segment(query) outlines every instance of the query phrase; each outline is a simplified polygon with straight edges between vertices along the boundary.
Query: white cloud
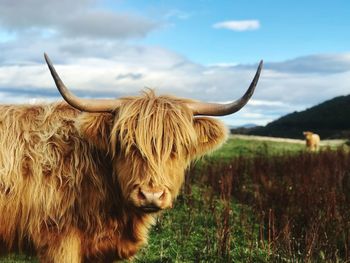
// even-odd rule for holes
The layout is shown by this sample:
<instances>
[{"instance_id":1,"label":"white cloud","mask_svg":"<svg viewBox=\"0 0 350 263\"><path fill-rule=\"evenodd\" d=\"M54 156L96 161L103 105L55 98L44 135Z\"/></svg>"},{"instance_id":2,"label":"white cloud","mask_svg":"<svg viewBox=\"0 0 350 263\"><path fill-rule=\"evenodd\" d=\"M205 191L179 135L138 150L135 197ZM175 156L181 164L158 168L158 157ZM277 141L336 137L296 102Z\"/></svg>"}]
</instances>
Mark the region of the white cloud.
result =
<instances>
[{"instance_id":1,"label":"white cloud","mask_svg":"<svg viewBox=\"0 0 350 263\"><path fill-rule=\"evenodd\" d=\"M260 22L257 20L232 20L230 21L225 21L217 23L213 25L213 28L220 29L226 29L236 31L241 31L256 30L260 28Z\"/></svg>"},{"instance_id":2,"label":"white cloud","mask_svg":"<svg viewBox=\"0 0 350 263\"><path fill-rule=\"evenodd\" d=\"M130 14L123 14L106 11L95 10L89 12L78 14L73 17L68 18L60 24L57 25L63 35L71 37L98 38L119 39L137 37L142 37L151 31L156 27L156 24L148 19Z\"/></svg>"},{"instance_id":3,"label":"white cloud","mask_svg":"<svg viewBox=\"0 0 350 263\"><path fill-rule=\"evenodd\" d=\"M342 53L336 54L321 54L305 56L299 57L292 59L284 61L269 63L265 64L265 68L279 71L280 72L292 73L307 74L313 73L318 74L331 74L344 72L350 70L350 53Z\"/></svg>"},{"instance_id":4,"label":"white cloud","mask_svg":"<svg viewBox=\"0 0 350 263\"><path fill-rule=\"evenodd\" d=\"M178 96L213 102L226 102L237 99L242 96L249 85L256 70L256 65L240 65L229 67L198 65L178 54L158 47L146 47L112 44L101 42L75 42L57 41L50 49L48 53L65 83L79 96L94 97L115 97L139 94L139 91L146 87L155 88L158 94L172 94ZM322 74L308 73L285 72L280 72L278 67L264 69L252 100L239 112L231 116L227 116L222 119L230 125L241 125L248 123L265 124L281 116L295 111L299 111L336 96L350 94L350 65L347 71L344 65L344 70L337 73ZM36 55L23 52L21 47L18 51L15 47L8 56L13 56L20 60L24 55L26 61L31 63L18 64L14 63L0 65L0 101L5 102L29 102L35 100L47 99L51 100L60 98L40 52ZM332 66L336 57L347 65L348 54L338 54L331 60L323 58L322 63L329 66L329 71L333 72ZM77 45L84 52L80 53L62 52L61 48L68 43L73 46ZM91 52L95 44L99 46L99 53ZM45 50L39 43L32 43L38 46L38 50ZM212 74L207 74L209 69Z\"/></svg>"},{"instance_id":5,"label":"white cloud","mask_svg":"<svg viewBox=\"0 0 350 263\"><path fill-rule=\"evenodd\" d=\"M102 1L94 0L77 0L73 1L69 0L26 0L24 4L20 1L0 0L0 29L10 32L16 32L22 35L25 33L36 34L40 36L52 35L56 35L60 37L72 38L111 39L125 39L145 36L160 25L148 18L141 16L128 13L123 13L96 8L96 4Z\"/></svg>"},{"instance_id":6,"label":"white cloud","mask_svg":"<svg viewBox=\"0 0 350 263\"><path fill-rule=\"evenodd\" d=\"M113 97L134 95L146 87L155 88L158 94L171 94L205 101L224 102L237 99L243 95L255 72L257 65L242 65L237 61L208 65L203 65L190 61L180 54L160 47L131 44L121 40L144 36L159 27L159 21L178 19L189 19L193 15L174 10L155 22L149 18L138 15L109 11L98 6L99 0L26 0L26 5L20 1L0 0L0 28L7 31L0 31L0 103L18 103L56 100L61 99L43 59L43 51L48 53L65 83L79 96L92 97ZM296 110L301 110L336 96L350 94L350 52L336 54L318 54L295 58L290 60L273 62L265 61L261 77L252 100L238 113L222 118L231 125L241 125L247 123L264 124L281 116ZM241 20L216 23L213 27L241 31L259 29L261 23L257 20Z\"/></svg>"},{"instance_id":7,"label":"white cloud","mask_svg":"<svg viewBox=\"0 0 350 263\"><path fill-rule=\"evenodd\" d=\"M214 67L221 67L226 68L233 67L239 65L239 63L235 62L222 62L220 63L210 64L207 66Z\"/></svg>"},{"instance_id":8,"label":"white cloud","mask_svg":"<svg viewBox=\"0 0 350 263\"><path fill-rule=\"evenodd\" d=\"M192 14L181 10L175 9L174 9L165 13L164 18L166 19L170 19L175 18L181 20L185 20L189 19L192 15Z\"/></svg>"},{"instance_id":9,"label":"white cloud","mask_svg":"<svg viewBox=\"0 0 350 263\"><path fill-rule=\"evenodd\" d=\"M255 106L272 106L283 107L287 106L287 104L281 101L274 101L262 100L258 100L252 99L249 101L250 105Z\"/></svg>"}]
</instances>

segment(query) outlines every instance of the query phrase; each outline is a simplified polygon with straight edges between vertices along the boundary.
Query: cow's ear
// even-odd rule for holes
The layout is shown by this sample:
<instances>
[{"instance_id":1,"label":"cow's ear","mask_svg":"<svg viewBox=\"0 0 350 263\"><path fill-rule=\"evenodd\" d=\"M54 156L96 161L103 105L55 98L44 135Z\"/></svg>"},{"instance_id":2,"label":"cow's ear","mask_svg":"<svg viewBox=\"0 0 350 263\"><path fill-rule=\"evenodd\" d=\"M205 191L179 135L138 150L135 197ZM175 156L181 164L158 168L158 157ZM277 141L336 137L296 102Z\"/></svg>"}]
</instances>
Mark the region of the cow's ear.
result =
<instances>
[{"instance_id":1,"label":"cow's ear","mask_svg":"<svg viewBox=\"0 0 350 263\"><path fill-rule=\"evenodd\" d=\"M201 156L205 154L213 151L220 147L227 139L228 133L226 126L219 120L207 117L195 117L194 120L194 127L197 134L198 144L195 150L197 156Z\"/></svg>"},{"instance_id":2,"label":"cow's ear","mask_svg":"<svg viewBox=\"0 0 350 263\"><path fill-rule=\"evenodd\" d=\"M83 137L89 142L91 143L101 150L108 151L110 135L112 128L114 120L114 115L109 113L84 113L79 116L77 122L78 128Z\"/></svg>"}]
</instances>

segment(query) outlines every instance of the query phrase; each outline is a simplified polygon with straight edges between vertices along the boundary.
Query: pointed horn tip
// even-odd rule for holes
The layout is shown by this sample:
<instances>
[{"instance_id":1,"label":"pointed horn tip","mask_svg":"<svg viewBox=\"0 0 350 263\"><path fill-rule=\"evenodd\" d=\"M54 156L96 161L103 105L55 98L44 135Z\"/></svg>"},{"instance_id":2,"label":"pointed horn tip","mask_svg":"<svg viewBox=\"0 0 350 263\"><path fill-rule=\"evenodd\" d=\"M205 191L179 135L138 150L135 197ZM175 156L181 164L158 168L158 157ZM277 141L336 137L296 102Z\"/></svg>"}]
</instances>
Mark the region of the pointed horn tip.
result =
<instances>
[{"instance_id":1,"label":"pointed horn tip","mask_svg":"<svg viewBox=\"0 0 350 263\"><path fill-rule=\"evenodd\" d=\"M46 54L48 53L44 53L44 57L47 64L50 66L52 63L48 55Z\"/></svg>"},{"instance_id":2,"label":"pointed horn tip","mask_svg":"<svg viewBox=\"0 0 350 263\"><path fill-rule=\"evenodd\" d=\"M264 63L263 60L260 60L258 67L259 70L262 68Z\"/></svg>"},{"instance_id":3,"label":"pointed horn tip","mask_svg":"<svg viewBox=\"0 0 350 263\"><path fill-rule=\"evenodd\" d=\"M256 84L258 80L260 76L260 75L263 65L263 60L260 60L255 76L253 80L254 83L256 80Z\"/></svg>"}]
</instances>

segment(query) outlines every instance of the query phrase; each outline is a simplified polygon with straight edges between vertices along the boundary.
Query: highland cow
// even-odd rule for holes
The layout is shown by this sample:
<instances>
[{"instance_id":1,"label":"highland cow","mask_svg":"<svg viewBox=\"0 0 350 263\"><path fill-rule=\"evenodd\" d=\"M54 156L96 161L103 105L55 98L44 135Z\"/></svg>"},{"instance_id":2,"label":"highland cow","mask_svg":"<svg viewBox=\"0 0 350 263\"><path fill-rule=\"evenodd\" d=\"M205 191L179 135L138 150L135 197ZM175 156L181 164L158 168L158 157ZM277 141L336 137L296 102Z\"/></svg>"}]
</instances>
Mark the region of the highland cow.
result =
<instances>
[{"instance_id":1,"label":"highland cow","mask_svg":"<svg viewBox=\"0 0 350 263\"><path fill-rule=\"evenodd\" d=\"M309 131L304 131L303 134L305 137L306 146L307 150L313 151L317 151L319 148L320 141L320 137L319 135Z\"/></svg>"},{"instance_id":2,"label":"highland cow","mask_svg":"<svg viewBox=\"0 0 350 263\"><path fill-rule=\"evenodd\" d=\"M80 262L109 262L133 257L140 247L146 243L148 232L158 212L171 207L184 180L184 173L191 161L220 146L226 139L226 128L220 121L209 117L197 117L201 115L221 116L234 113L243 107L248 101L253 93L259 77L262 66L261 62L250 87L242 98L229 104L207 103L167 96L156 96L151 89L140 96L98 100L78 98L69 91L62 82L45 53L45 58L58 89L66 102L37 105L1 105L0 128L0 254L19 251L36 255L41 262L75 263Z\"/></svg>"}]
</instances>

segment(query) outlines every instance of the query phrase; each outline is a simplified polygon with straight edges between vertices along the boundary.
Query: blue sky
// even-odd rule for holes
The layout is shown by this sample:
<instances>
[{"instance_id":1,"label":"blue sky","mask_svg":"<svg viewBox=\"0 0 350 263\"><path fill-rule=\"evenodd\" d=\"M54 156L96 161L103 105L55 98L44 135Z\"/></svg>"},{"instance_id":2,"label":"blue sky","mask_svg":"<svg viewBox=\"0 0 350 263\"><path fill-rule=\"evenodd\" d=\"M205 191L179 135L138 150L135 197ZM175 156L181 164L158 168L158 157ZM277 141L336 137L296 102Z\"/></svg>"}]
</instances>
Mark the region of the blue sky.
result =
<instances>
[{"instance_id":1,"label":"blue sky","mask_svg":"<svg viewBox=\"0 0 350 263\"><path fill-rule=\"evenodd\" d=\"M322 0L300 1L260 0L246 1L242 0L220 1L211 0L195 1L135 1L111 1L110 7L116 10L123 10L133 12L139 12L148 17L157 19L164 23L163 27L148 35L142 42L148 44L164 46L185 55L190 59L200 63L212 64L224 62L255 63L260 56L269 61L279 61L317 53L345 52L349 50L350 35L345 33L350 29L350 1L326 1ZM229 30L220 30L213 28L214 23L231 20L259 20L260 28L256 30L241 32Z\"/></svg>"},{"instance_id":2,"label":"blue sky","mask_svg":"<svg viewBox=\"0 0 350 263\"><path fill-rule=\"evenodd\" d=\"M275 0L229 1L199 0L195 1L115 0L25 0L0 0L0 103L21 103L58 100L60 96L55 89L43 59L43 51L48 53L67 84L75 93L88 97L113 97L137 94L145 87L155 88L158 93L171 93L178 96L208 101L226 102L240 97L250 83L260 59L264 59L265 64L257 90L249 104L240 113L223 118L229 125L242 125L246 123L265 124L285 114L310 107L325 100L350 93L350 1L314 1L279 1Z\"/></svg>"}]
</instances>

